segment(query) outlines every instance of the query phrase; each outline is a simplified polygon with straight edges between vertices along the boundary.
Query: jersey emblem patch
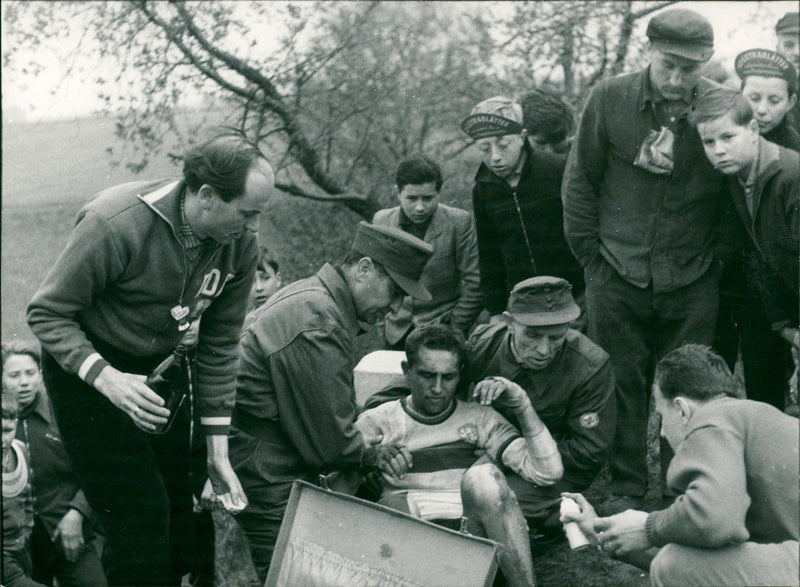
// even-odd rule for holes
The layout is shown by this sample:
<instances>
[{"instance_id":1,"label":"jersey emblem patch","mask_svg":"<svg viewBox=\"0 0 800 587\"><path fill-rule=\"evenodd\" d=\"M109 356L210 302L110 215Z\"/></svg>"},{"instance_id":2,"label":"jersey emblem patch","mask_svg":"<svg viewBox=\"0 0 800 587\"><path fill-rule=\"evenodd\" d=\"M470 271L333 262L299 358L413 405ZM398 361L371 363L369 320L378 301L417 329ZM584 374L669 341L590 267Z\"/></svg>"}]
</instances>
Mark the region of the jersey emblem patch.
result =
<instances>
[{"instance_id":1,"label":"jersey emblem patch","mask_svg":"<svg viewBox=\"0 0 800 587\"><path fill-rule=\"evenodd\" d=\"M579 422L582 427L587 429L591 429L596 427L599 423L599 415L595 412L589 412L580 416Z\"/></svg>"},{"instance_id":2,"label":"jersey emblem patch","mask_svg":"<svg viewBox=\"0 0 800 587\"><path fill-rule=\"evenodd\" d=\"M461 426L458 430L459 437L462 441L471 445L475 445L478 441L478 430L476 424L466 424L468 425Z\"/></svg>"}]
</instances>

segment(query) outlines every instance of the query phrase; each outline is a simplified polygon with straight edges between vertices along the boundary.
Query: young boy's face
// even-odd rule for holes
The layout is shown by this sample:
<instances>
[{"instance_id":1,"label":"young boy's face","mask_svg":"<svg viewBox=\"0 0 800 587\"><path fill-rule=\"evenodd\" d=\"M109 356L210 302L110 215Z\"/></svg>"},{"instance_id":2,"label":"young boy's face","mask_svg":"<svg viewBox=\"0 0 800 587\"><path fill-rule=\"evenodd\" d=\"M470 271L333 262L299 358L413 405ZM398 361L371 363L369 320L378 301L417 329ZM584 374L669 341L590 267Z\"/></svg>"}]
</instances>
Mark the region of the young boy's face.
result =
<instances>
[{"instance_id":1,"label":"young boy's face","mask_svg":"<svg viewBox=\"0 0 800 587\"><path fill-rule=\"evenodd\" d=\"M722 117L698 124L697 128L707 156L712 165L726 175L730 175L738 173L744 176L749 173L753 163L758 155L759 128L754 119L744 126L736 123L733 119L731 114L727 113Z\"/></svg>"},{"instance_id":2,"label":"young boy's face","mask_svg":"<svg viewBox=\"0 0 800 587\"><path fill-rule=\"evenodd\" d=\"M401 208L408 218L415 224L423 224L432 216L438 207L439 197L435 182L430 182L419 184L407 184L398 192L398 197Z\"/></svg>"},{"instance_id":3,"label":"young boy's face","mask_svg":"<svg viewBox=\"0 0 800 587\"><path fill-rule=\"evenodd\" d=\"M523 145L526 137L526 132L524 131L520 134L512 134L496 137L488 137L477 140L476 144L481 155L483 163L493 172L499 177L504 178L508 177L515 171L520 159Z\"/></svg>"},{"instance_id":4,"label":"young boy's face","mask_svg":"<svg viewBox=\"0 0 800 587\"><path fill-rule=\"evenodd\" d=\"M788 83L785 79L776 77L750 76L746 78L742 91L751 106L761 134L768 133L780 124L789 110L793 107L797 99L795 95L789 96Z\"/></svg>"}]
</instances>

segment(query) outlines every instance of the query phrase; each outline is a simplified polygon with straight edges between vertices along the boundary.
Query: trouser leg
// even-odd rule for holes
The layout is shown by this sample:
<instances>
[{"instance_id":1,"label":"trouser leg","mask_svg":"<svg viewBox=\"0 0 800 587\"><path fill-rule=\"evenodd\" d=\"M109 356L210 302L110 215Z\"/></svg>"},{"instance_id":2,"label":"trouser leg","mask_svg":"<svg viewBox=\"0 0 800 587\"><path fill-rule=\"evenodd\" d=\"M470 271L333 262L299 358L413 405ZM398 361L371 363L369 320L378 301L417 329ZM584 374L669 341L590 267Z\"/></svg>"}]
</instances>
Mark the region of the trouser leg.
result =
<instances>
[{"instance_id":1,"label":"trouser leg","mask_svg":"<svg viewBox=\"0 0 800 587\"><path fill-rule=\"evenodd\" d=\"M248 499L248 506L236 516L236 520L248 540L253 563L262 585L268 573L279 531L291 491L293 479L277 479L266 471L260 454L270 449L265 442L233 428L229 440L230 461L236 472Z\"/></svg>"},{"instance_id":2,"label":"trouser leg","mask_svg":"<svg viewBox=\"0 0 800 587\"><path fill-rule=\"evenodd\" d=\"M782 543L770 544L742 543L714 549L709 549L670 544L662 548L651 564L650 571L651 584L655 586L716 586L720 585L735 586L751 585L768 586L800 585L798 566L798 551L799 545L797 541L787 541Z\"/></svg>"},{"instance_id":3,"label":"trouser leg","mask_svg":"<svg viewBox=\"0 0 800 587\"><path fill-rule=\"evenodd\" d=\"M647 491L647 425L649 409L649 390L647 384L647 372L651 359L652 343L651 313L652 293L646 290L638 288L624 281L604 259L587 276L587 288L586 293L589 337L610 355L616 381L617 420L615 439L609 461L612 478L612 490L615 494L641 496Z\"/></svg>"},{"instance_id":4,"label":"trouser leg","mask_svg":"<svg viewBox=\"0 0 800 587\"><path fill-rule=\"evenodd\" d=\"M760 300L755 299L740 310L739 321L741 325L742 355L746 395L748 399L765 402L783 411L785 407L785 393L792 366L791 356L789 346L777 333L771 330L771 326L764 313L763 306Z\"/></svg>"},{"instance_id":5,"label":"trouser leg","mask_svg":"<svg viewBox=\"0 0 800 587\"><path fill-rule=\"evenodd\" d=\"M589 484L578 484L562 480L550 486L539 486L527 481L515 473L507 473L506 478L509 487L514 493L521 510L526 520L533 528L542 529L551 523L556 523L560 531L561 524L558 520L558 516L562 492L582 492Z\"/></svg>"},{"instance_id":6,"label":"trouser leg","mask_svg":"<svg viewBox=\"0 0 800 587\"><path fill-rule=\"evenodd\" d=\"M131 419L101 394L78 378L64 372L46 352L42 360L46 387L52 399L58 424L70 459L80 479L89 504L99 514L107 532L104 559L107 578L111 585L168 585L169 519L170 503L157 460L147 434L135 427Z\"/></svg>"},{"instance_id":7,"label":"trouser leg","mask_svg":"<svg viewBox=\"0 0 800 587\"><path fill-rule=\"evenodd\" d=\"M654 315L654 350L653 365L666 354L688 343L711 345L714 339L719 303L719 278L721 270L718 265L713 265L706 274L695 282L671 292L654 294L653 299ZM672 449L665 440L661 439L660 447L662 479L666 477L666 471L674 453ZM647 381L648 390L653 381Z\"/></svg>"},{"instance_id":8,"label":"trouser leg","mask_svg":"<svg viewBox=\"0 0 800 587\"><path fill-rule=\"evenodd\" d=\"M721 291L719 309L712 348L721 356L726 363L729 369L733 372L738 357L740 338L739 325L736 319L738 312L734 306L739 302L739 297L730 295Z\"/></svg>"},{"instance_id":9,"label":"trouser leg","mask_svg":"<svg viewBox=\"0 0 800 587\"><path fill-rule=\"evenodd\" d=\"M487 537L497 542L500 547L500 566L507 582L511 587L536 585L531 553L527 524L514 494L510 489L502 472L494 464L484 464L471 467L462 476L461 491L464 513L469 519L478 521L485 531Z\"/></svg>"},{"instance_id":10,"label":"trouser leg","mask_svg":"<svg viewBox=\"0 0 800 587\"><path fill-rule=\"evenodd\" d=\"M90 537L75 561L71 561L66 558L60 545L52 541L46 527L38 516L34 518L34 526L31 536L31 552L33 567L31 576L34 580L47 585L51 585L54 577L58 579L58 584L63 587L102 587L107 585L104 571L94 542ZM88 520L83 523L88 524Z\"/></svg>"}]
</instances>

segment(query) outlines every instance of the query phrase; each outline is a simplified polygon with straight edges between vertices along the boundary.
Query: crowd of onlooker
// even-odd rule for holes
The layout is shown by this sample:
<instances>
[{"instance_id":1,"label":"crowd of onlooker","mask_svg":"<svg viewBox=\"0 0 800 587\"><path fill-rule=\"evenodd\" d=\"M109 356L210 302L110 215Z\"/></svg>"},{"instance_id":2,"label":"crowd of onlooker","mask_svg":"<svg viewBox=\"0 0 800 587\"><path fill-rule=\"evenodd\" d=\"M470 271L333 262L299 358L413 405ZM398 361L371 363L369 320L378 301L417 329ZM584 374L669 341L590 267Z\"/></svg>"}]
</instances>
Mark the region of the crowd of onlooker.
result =
<instances>
[{"instance_id":1,"label":"crowd of onlooker","mask_svg":"<svg viewBox=\"0 0 800 587\"><path fill-rule=\"evenodd\" d=\"M715 50L712 24L693 11L673 7L653 15L647 27L649 65L640 71L603 80L592 89L579 120L555 91L536 89L517 100L498 95L477 104L460 125L481 156L472 191L473 213L439 202L444 178L439 164L421 152L400 161L396 174L398 204L359 224L346 258L283 288L277 260L256 241L260 215L274 189L274 172L261 151L241 134L223 133L187 151L182 179L125 184L100 192L81 209L70 241L28 307L28 322L42 346L10 341L2 345L3 533L2 584L7 585L119 585L214 584L214 528L210 511L233 513L247 540L260 585L269 572L289 494L296 479L317 482L428 520L486 535L502 545L498 563L508 585L535 585L530 536L561 536L561 522L574 521L610 554L650 568L652 584L797 584L798 575L798 416L800 209L800 110L798 106L800 16L789 12L776 24L777 50L749 48L734 60L741 86L720 85L702 75ZM354 392L355 340L364 325L376 325L385 349L405 351L400 376L359 406ZM178 344L189 348L191 380L170 429L154 434L170 414L146 378ZM661 418L662 509L646 513L648 417L652 404ZM606 465L612 478L606 498L592 505L583 495ZM577 501L579 513L559 514L564 496Z\"/></svg>"}]
</instances>

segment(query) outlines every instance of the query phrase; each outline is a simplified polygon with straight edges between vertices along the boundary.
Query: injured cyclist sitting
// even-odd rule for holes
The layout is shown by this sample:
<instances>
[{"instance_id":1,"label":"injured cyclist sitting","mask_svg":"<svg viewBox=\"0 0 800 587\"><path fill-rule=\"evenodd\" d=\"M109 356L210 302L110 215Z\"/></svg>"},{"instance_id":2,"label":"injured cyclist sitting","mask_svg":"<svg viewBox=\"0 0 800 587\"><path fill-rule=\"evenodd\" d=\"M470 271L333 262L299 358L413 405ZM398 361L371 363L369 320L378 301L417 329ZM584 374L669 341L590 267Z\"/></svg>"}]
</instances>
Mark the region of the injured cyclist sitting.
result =
<instances>
[{"instance_id":1,"label":"injured cyclist sitting","mask_svg":"<svg viewBox=\"0 0 800 587\"><path fill-rule=\"evenodd\" d=\"M466 516L470 533L487 536L500 545L500 567L510 585L531 585L535 583L526 521L500 467L500 463L536 485L552 485L562 477L563 465L555 441L531 405L527 393L518 385L502 377L490 377L475 385L472 402L463 402L455 397L461 373L466 361L466 348L462 337L447 326L432 324L417 328L406 341L406 360L402 366L409 395L362 412L356 423L364 437L381 437L381 443L372 447L372 460L377 467L383 459L395 456L391 446L402 446L408 469L402 477L381 473L382 490L379 503L427 520L457 520ZM521 432L491 407L492 403L512 410L519 421Z\"/></svg>"}]
</instances>

